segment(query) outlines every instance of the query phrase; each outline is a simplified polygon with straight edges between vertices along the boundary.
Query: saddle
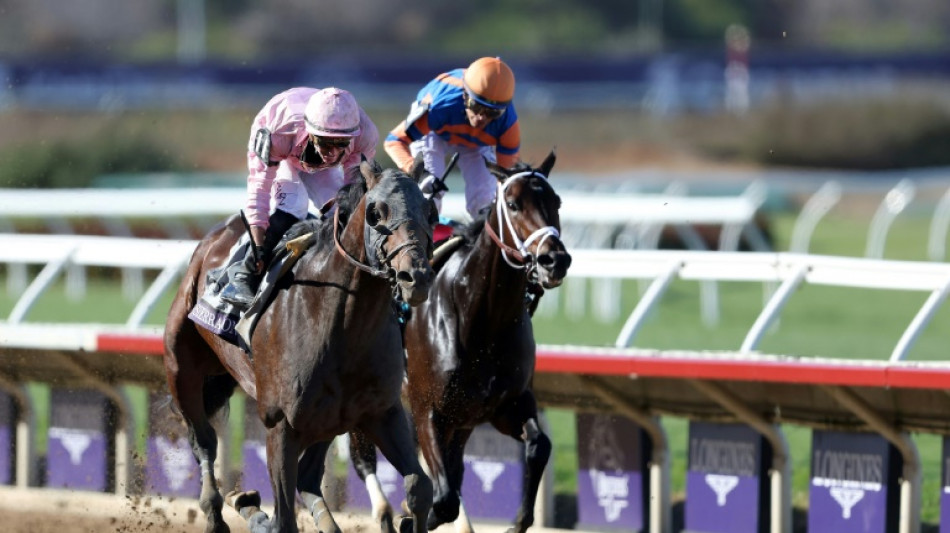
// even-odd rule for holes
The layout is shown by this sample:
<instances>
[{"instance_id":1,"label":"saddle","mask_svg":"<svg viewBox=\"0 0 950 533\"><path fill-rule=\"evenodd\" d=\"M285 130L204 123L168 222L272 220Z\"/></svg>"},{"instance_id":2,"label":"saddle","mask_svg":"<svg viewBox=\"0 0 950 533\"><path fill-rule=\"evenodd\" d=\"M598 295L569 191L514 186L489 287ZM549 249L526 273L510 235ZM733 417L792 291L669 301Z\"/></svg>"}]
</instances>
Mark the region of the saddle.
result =
<instances>
[{"instance_id":1,"label":"saddle","mask_svg":"<svg viewBox=\"0 0 950 533\"><path fill-rule=\"evenodd\" d=\"M302 255L315 242L312 232L289 239L285 236L284 240L278 245L271 261L268 265L255 297L248 309L244 313L238 308L220 299L220 292L228 283L227 268L240 253L243 257L244 250L249 244L249 238L245 233L230 250L229 259L222 266L208 271L205 290L198 300L188 316L194 323L210 331L224 340L243 349L246 353L250 354L250 339L259 318L271 301L271 296L278 282L293 266Z\"/></svg>"}]
</instances>

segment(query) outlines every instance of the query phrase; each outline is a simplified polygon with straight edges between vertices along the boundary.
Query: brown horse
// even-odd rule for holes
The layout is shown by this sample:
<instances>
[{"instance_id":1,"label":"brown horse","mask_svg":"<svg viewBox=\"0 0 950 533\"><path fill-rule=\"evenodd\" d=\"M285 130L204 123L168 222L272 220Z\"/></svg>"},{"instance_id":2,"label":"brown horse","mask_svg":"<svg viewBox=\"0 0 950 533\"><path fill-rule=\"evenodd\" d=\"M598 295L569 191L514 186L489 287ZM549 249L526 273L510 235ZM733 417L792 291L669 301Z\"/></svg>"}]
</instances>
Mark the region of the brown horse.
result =
<instances>
[{"instance_id":1,"label":"brown horse","mask_svg":"<svg viewBox=\"0 0 950 533\"><path fill-rule=\"evenodd\" d=\"M399 325L390 303L395 292L412 306L425 301L431 282L432 225L436 214L434 204L424 198L417 185L422 165L415 167L412 178L399 170L381 170L364 161L360 166L364 181L340 190L334 223L300 223L290 232L314 231L313 243L279 285L272 302L259 321L250 344L253 357L185 318L205 288L207 270L220 266L243 231L236 216L207 234L196 250L173 303L166 325L164 362L170 391L188 426L192 448L203 474L199 505L207 517L207 532L230 531L222 516L223 500L215 480L216 434L208 420L225 404L237 384L257 401L259 415L267 429L267 462L275 499L275 515L271 521L259 508L260 497L254 491L229 495L229 501L248 520L251 531L297 532L294 508L297 490L322 533L339 532L321 493L325 454L335 436L356 429L371 438L404 477L415 532L421 533L432 501L432 485L419 464L407 416L399 400L404 368Z\"/></svg>"},{"instance_id":2,"label":"brown horse","mask_svg":"<svg viewBox=\"0 0 950 533\"><path fill-rule=\"evenodd\" d=\"M553 151L536 171L524 164L509 170L489 165L499 184L493 208L461 232L465 242L439 268L428 300L413 310L405 332L408 378L407 394L421 450L429 467L429 474L435 486L435 500L426 525L430 530L459 517L465 445L477 424L490 422L498 431L526 444L522 502L512 531L523 532L534 523L533 511L540 479L551 452L551 440L540 430L532 385L535 363L535 344L529 311L531 296L560 285L572 261L559 237L559 198L547 178L556 160ZM365 479L375 468L375 452L365 439L351 439L351 454L358 472Z\"/></svg>"}]
</instances>

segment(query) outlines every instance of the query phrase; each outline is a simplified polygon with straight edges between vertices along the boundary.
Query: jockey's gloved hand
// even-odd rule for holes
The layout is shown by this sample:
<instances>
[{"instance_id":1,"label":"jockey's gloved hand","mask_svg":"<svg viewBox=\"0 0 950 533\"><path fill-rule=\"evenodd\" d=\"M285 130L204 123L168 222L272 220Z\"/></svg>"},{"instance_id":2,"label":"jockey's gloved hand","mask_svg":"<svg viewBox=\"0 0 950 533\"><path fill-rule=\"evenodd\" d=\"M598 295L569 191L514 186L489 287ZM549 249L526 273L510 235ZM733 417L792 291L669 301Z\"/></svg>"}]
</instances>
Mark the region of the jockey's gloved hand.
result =
<instances>
[{"instance_id":1,"label":"jockey's gloved hand","mask_svg":"<svg viewBox=\"0 0 950 533\"><path fill-rule=\"evenodd\" d=\"M433 174L427 174L421 181L419 185L420 188L425 195L430 198L434 197L441 198L448 189L447 188L442 181L438 180Z\"/></svg>"}]
</instances>

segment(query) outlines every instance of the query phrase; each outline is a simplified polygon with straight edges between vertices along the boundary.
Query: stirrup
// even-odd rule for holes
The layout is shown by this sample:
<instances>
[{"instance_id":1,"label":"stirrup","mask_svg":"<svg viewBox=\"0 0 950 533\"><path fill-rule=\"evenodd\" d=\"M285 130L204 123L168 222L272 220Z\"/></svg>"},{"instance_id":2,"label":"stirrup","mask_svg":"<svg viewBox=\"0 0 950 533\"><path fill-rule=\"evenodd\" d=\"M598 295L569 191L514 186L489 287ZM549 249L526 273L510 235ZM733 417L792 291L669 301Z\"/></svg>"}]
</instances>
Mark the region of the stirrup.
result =
<instances>
[{"instance_id":1,"label":"stirrup","mask_svg":"<svg viewBox=\"0 0 950 533\"><path fill-rule=\"evenodd\" d=\"M242 291L235 286L233 282L227 285L220 293L220 299L234 306L239 307L243 310L246 310L252 303L256 294L249 291Z\"/></svg>"}]
</instances>

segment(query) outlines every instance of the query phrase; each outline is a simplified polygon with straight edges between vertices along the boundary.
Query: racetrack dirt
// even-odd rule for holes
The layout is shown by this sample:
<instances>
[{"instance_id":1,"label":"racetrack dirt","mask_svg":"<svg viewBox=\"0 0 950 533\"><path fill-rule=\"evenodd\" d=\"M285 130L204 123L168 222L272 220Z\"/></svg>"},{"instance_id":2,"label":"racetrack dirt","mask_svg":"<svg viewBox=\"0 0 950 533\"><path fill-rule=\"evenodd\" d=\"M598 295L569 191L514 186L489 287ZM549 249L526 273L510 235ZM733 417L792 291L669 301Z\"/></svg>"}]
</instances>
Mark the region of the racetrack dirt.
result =
<instances>
[{"instance_id":1,"label":"racetrack dirt","mask_svg":"<svg viewBox=\"0 0 950 533\"><path fill-rule=\"evenodd\" d=\"M79 491L53 490L45 489L25 490L10 488L0 488L0 531L7 533L157 533L162 532L200 533L204 531L205 519L195 500L152 497L119 497L108 494ZM344 512L335 512L334 517L344 532L378 531L379 527L368 516ZM225 506L224 517L234 533L247 532L246 523L232 508ZM316 527L306 511L299 511L297 519L301 533L316 533ZM509 525L497 524L475 524L478 533L502 533ZM455 528L450 524L437 529L437 533L453 533ZM531 528L537 533L560 531L551 529Z\"/></svg>"}]
</instances>

